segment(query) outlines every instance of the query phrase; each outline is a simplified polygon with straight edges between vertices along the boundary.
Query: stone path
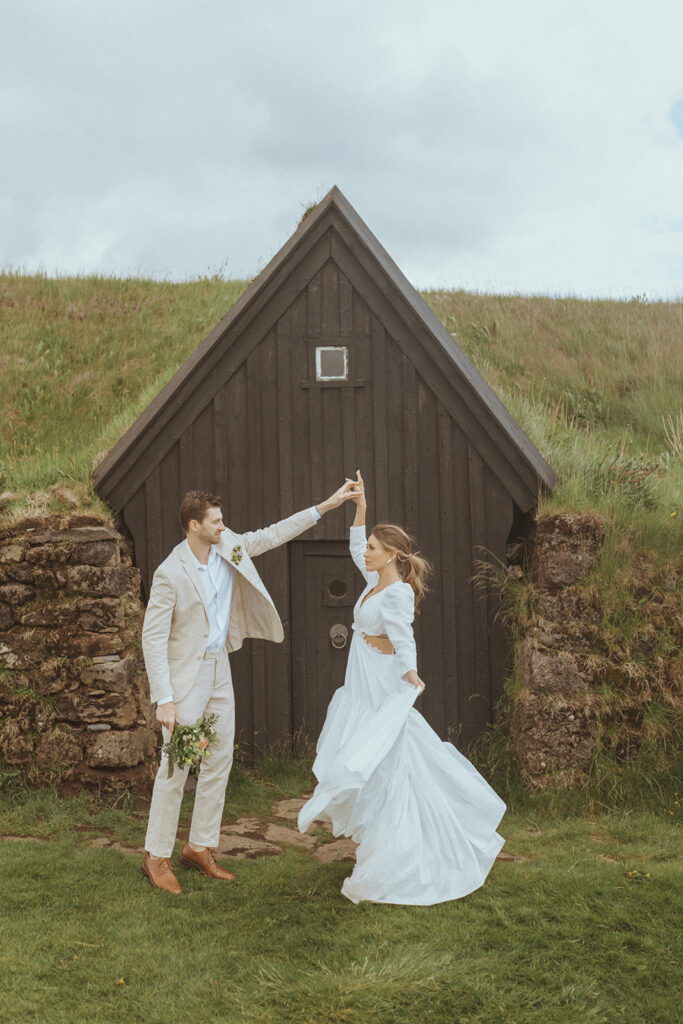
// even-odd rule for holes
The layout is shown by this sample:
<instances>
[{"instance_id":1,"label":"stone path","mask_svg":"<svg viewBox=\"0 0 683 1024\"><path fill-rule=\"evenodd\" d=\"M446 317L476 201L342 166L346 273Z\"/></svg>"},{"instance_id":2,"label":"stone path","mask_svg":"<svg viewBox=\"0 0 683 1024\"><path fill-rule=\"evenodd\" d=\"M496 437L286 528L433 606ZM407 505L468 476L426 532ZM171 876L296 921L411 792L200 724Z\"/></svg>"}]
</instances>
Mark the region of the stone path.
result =
<instances>
[{"instance_id":1,"label":"stone path","mask_svg":"<svg viewBox=\"0 0 683 1024\"><path fill-rule=\"evenodd\" d=\"M218 855L240 859L255 859L268 856L280 856L285 849L298 849L308 854L321 863L344 862L354 863L357 844L348 838L333 839L331 825L326 822L313 822L306 834L299 833L296 823L299 811L310 794L300 798L279 799L273 806L270 820L264 821L250 817L242 817L221 827ZM99 836L87 841L88 845L95 848L119 851L127 855L138 856L144 854L144 848L127 846L106 836ZM525 862L530 858L505 851L498 854L497 860L505 862ZM0 841L48 841L24 836L1 836ZM87 832L92 830L93 826L81 826L78 831Z\"/></svg>"},{"instance_id":2,"label":"stone path","mask_svg":"<svg viewBox=\"0 0 683 1024\"><path fill-rule=\"evenodd\" d=\"M292 799L283 799L273 805L272 820L265 822L246 817L222 826L218 854L242 859L254 859L264 856L279 856L286 848L295 848L311 854L316 859L324 863L336 861L354 861L356 845L351 839L332 839L330 823L314 822L306 834L299 833L296 823L299 811L306 801L307 797Z\"/></svg>"}]
</instances>

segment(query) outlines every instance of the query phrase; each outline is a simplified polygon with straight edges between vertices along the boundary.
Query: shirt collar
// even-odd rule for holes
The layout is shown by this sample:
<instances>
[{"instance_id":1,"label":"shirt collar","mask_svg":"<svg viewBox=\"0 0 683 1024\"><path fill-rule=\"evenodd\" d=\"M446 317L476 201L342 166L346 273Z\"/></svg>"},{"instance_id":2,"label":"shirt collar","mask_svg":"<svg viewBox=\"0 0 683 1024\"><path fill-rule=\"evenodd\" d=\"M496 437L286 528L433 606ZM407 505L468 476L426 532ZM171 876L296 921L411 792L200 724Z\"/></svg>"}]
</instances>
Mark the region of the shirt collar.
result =
<instances>
[{"instance_id":1,"label":"shirt collar","mask_svg":"<svg viewBox=\"0 0 683 1024\"><path fill-rule=\"evenodd\" d=\"M185 542L187 550L196 568L201 571L206 571L215 559L219 557L215 545L211 545L209 553L208 563L206 565L199 562L186 539Z\"/></svg>"}]
</instances>

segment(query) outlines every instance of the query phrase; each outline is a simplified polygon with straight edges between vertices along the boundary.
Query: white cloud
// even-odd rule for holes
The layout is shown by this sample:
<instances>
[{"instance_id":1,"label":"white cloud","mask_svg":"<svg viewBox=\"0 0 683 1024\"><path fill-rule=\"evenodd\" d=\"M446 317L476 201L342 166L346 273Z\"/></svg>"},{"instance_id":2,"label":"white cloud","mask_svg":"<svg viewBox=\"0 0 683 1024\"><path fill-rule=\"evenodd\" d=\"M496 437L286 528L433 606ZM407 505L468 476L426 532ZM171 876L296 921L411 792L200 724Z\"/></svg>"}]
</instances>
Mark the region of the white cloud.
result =
<instances>
[{"instance_id":1,"label":"white cloud","mask_svg":"<svg viewBox=\"0 0 683 1024\"><path fill-rule=\"evenodd\" d=\"M252 276L288 237L306 204L337 184L415 284L557 293L680 296L683 278L683 75L679 56L683 10L677 2L529 0L484 0L476 5L459 0L310 2L237 4L234 0L104 2L28 0L7 7L0 44L0 141L4 153L0 184L0 265L62 273L138 273L171 278L193 277L226 265L228 275Z\"/></svg>"}]
</instances>

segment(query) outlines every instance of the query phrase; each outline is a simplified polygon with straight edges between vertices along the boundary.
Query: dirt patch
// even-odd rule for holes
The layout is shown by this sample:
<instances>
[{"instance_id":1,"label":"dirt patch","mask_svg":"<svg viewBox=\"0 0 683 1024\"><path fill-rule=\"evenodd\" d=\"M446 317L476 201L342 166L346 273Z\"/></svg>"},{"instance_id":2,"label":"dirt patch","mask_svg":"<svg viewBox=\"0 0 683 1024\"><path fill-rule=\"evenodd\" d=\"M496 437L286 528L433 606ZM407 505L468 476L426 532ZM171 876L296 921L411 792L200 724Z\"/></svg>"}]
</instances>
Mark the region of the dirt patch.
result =
<instances>
[{"instance_id":1,"label":"dirt patch","mask_svg":"<svg viewBox=\"0 0 683 1024\"><path fill-rule=\"evenodd\" d=\"M44 843L49 842L49 839L40 837L28 836L0 836L0 842L29 842Z\"/></svg>"}]
</instances>

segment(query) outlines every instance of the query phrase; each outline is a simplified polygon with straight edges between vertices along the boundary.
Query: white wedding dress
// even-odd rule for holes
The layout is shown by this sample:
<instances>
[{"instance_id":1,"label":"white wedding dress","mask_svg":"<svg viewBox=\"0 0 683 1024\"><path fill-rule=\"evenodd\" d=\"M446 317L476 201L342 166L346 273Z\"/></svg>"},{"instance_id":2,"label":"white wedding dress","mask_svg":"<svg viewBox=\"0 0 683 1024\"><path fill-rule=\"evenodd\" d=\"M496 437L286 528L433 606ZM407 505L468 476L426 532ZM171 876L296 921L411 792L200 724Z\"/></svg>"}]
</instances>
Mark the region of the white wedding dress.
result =
<instances>
[{"instance_id":1,"label":"white wedding dress","mask_svg":"<svg viewBox=\"0 0 683 1024\"><path fill-rule=\"evenodd\" d=\"M362 601L378 581L378 574L366 572L363 557L366 545L364 527L351 528L350 553L368 583L354 609L353 633L344 685L334 693L319 740L313 770L319 784L297 818L302 833L314 820L331 822L335 836L346 835L358 843L354 872L345 880L341 892L354 903L364 900L378 903L429 905L466 896L483 884L504 841L495 831L506 806L475 768L452 744L442 741L413 706L418 690L401 677L417 666L413 636L414 594L409 584L397 582ZM364 641L364 636L388 635L395 654L384 654Z\"/></svg>"}]
</instances>

